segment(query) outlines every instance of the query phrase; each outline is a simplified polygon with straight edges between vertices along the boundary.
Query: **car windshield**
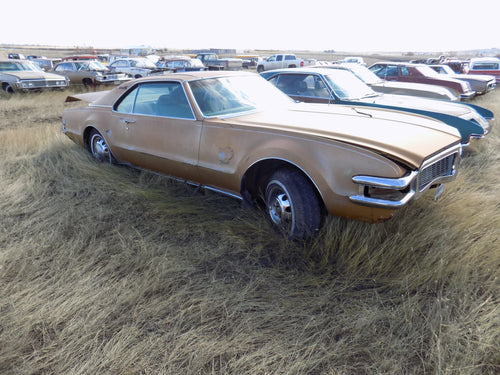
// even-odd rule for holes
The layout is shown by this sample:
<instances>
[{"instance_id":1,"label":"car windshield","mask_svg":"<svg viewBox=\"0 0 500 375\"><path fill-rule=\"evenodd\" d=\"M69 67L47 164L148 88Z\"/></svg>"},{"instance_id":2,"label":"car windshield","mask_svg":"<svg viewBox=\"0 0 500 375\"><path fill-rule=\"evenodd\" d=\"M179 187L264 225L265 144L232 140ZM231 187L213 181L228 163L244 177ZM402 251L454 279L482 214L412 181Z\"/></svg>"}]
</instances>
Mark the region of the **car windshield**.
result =
<instances>
[{"instance_id":1,"label":"car windshield","mask_svg":"<svg viewBox=\"0 0 500 375\"><path fill-rule=\"evenodd\" d=\"M143 68L154 69L156 68L156 65L150 60L145 58L143 59L132 60L136 62L136 65L132 65L135 66Z\"/></svg>"},{"instance_id":2,"label":"car windshield","mask_svg":"<svg viewBox=\"0 0 500 375\"><path fill-rule=\"evenodd\" d=\"M43 72L43 70L37 65L31 62L27 61L3 61L1 62L0 63L0 71L28 71Z\"/></svg>"},{"instance_id":3,"label":"car windshield","mask_svg":"<svg viewBox=\"0 0 500 375\"><path fill-rule=\"evenodd\" d=\"M439 68L439 72L437 73L444 74L454 75L455 73L451 68L450 66L446 65L440 65Z\"/></svg>"},{"instance_id":4,"label":"car windshield","mask_svg":"<svg viewBox=\"0 0 500 375\"><path fill-rule=\"evenodd\" d=\"M419 72L425 76L437 76L440 74L437 72L429 66L422 65L415 68L419 71Z\"/></svg>"},{"instance_id":5,"label":"car windshield","mask_svg":"<svg viewBox=\"0 0 500 375\"><path fill-rule=\"evenodd\" d=\"M281 107L285 105L293 104L293 100L258 75L247 75L243 76L228 76L193 80L188 83L190 87L197 104L204 116L209 117L231 115L236 115L250 111L259 111L271 107Z\"/></svg>"},{"instance_id":6,"label":"car windshield","mask_svg":"<svg viewBox=\"0 0 500 375\"><path fill-rule=\"evenodd\" d=\"M351 72L343 69L331 69L329 73L324 76L329 86L340 99L350 100L379 95Z\"/></svg>"},{"instance_id":7,"label":"car windshield","mask_svg":"<svg viewBox=\"0 0 500 375\"><path fill-rule=\"evenodd\" d=\"M109 69L108 68L98 61L87 61L83 62L79 62L77 63L78 67L78 70L89 70L106 71Z\"/></svg>"},{"instance_id":8,"label":"car windshield","mask_svg":"<svg viewBox=\"0 0 500 375\"><path fill-rule=\"evenodd\" d=\"M201 60L194 58L196 59L190 59L188 65L192 67L196 67L203 68L204 66Z\"/></svg>"},{"instance_id":9,"label":"car windshield","mask_svg":"<svg viewBox=\"0 0 500 375\"><path fill-rule=\"evenodd\" d=\"M359 64L347 64L343 65L345 66L354 74L360 79L367 84L374 84L382 82L382 80L376 74L371 71L366 67Z\"/></svg>"}]
</instances>

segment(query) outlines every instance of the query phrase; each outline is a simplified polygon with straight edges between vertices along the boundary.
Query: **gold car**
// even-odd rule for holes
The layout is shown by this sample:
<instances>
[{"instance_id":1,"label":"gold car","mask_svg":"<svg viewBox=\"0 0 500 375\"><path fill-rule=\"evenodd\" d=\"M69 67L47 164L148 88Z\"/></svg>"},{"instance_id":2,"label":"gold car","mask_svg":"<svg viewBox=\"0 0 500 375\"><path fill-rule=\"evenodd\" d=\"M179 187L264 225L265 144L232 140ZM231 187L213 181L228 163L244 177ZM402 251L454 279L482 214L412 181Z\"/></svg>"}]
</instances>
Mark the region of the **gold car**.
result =
<instances>
[{"instance_id":1,"label":"gold car","mask_svg":"<svg viewBox=\"0 0 500 375\"><path fill-rule=\"evenodd\" d=\"M87 149L99 161L123 163L171 176L242 199L265 208L272 224L291 238L304 238L318 231L327 213L368 222L380 222L391 218L397 209L430 188L440 187L454 178L461 150L460 137L456 130L430 118L393 111L347 105L330 106L296 103L255 73L214 71L172 74L138 79L123 84L110 91L88 93L68 97L66 101L86 101L91 104L81 108L67 108L63 114L63 132L74 141Z\"/></svg>"}]
</instances>

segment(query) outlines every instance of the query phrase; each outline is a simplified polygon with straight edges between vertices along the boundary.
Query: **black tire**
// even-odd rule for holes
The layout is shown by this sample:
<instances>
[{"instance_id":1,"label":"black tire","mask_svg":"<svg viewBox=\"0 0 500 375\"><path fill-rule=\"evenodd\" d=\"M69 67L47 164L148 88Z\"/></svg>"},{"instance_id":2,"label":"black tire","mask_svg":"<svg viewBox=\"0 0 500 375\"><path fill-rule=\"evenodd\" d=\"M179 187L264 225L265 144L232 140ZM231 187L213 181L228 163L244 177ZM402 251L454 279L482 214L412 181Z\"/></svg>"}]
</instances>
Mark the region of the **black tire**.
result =
<instances>
[{"instance_id":1,"label":"black tire","mask_svg":"<svg viewBox=\"0 0 500 375\"><path fill-rule=\"evenodd\" d=\"M274 227L280 232L293 239L305 239L312 236L319 230L323 218L322 205L315 189L311 182L299 171L291 168L286 168L275 171L267 183L265 193L265 204L268 217Z\"/></svg>"},{"instance_id":2,"label":"black tire","mask_svg":"<svg viewBox=\"0 0 500 375\"><path fill-rule=\"evenodd\" d=\"M91 88L95 86L93 81L92 80L88 78L84 78L82 81L83 85L87 88Z\"/></svg>"},{"instance_id":3,"label":"black tire","mask_svg":"<svg viewBox=\"0 0 500 375\"><path fill-rule=\"evenodd\" d=\"M100 162L105 162L111 164L113 164L115 160L104 137L94 128L89 134L88 141L88 148L93 158Z\"/></svg>"},{"instance_id":4,"label":"black tire","mask_svg":"<svg viewBox=\"0 0 500 375\"><path fill-rule=\"evenodd\" d=\"M257 66L257 69L256 69L258 73L260 73L264 71L264 69L262 65Z\"/></svg>"},{"instance_id":5,"label":"black tire","mask_svg":"<svg viewBox=\"0 0 500 375\"><path fill-rule=\"evenodd\" d=\"M12 87L9 83L4 83L2 87L3 89L6 93L10 94L14 93L14 91Z\"/></svg>"}]
</instances>

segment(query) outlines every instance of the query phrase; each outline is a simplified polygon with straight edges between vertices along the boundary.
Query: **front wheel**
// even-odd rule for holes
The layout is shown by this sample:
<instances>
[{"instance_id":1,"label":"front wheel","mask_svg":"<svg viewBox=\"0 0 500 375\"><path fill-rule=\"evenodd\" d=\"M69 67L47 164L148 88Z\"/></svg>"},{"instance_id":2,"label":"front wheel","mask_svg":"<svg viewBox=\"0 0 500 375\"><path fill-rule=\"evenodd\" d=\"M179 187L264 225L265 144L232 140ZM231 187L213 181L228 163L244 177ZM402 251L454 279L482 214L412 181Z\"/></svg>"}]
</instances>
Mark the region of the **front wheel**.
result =
<instances>
[{"instance_id":1,"label":"front wheel","mask_svg":"<svg viewBox=\"0 0 500 375\"><path fill-rule=\"evenodd\" d=\"M12 87L9 83L4 83L2 87L3 91L4 91L9 94L10 94L14 93L14 89Z\"/></svg>"},{"instance_id":2,"label":"front wheel","mask_svg":"<svg viewBox=\"0 0 500 375\"><path fill-rule=\"evenodd\" d=\"M114 159L105 139L97 130L93 129L89 135L89 139L88 143L90 152L95 159L101 162L106 162L112 164Z\"/></svg>"},{"instance_id":3,"label":"front wheel","mask_svg":"<svg viewBox=\"0 0 500 375\"><path fill-rule=\"evenodd\" d=\"M256 69L258 73L262 73L264 70L263 66L261 65L257 66L257 69Z\"/></svg>"},{"instance_id":4,"label":"front wheel","mask_svg":"<svg viewBox=\"0 0 500 375\"><path fill-rule=\"evenodd\" d=\"M268 217L275 228L292 239L304 239L313 235L319 230L323 218L321 202L315 189L311 183L303 174L296 170L289 168L285 168L277 171L273 174L266 185L265 196L265 202Z\"/></svg>"}]
</instances>

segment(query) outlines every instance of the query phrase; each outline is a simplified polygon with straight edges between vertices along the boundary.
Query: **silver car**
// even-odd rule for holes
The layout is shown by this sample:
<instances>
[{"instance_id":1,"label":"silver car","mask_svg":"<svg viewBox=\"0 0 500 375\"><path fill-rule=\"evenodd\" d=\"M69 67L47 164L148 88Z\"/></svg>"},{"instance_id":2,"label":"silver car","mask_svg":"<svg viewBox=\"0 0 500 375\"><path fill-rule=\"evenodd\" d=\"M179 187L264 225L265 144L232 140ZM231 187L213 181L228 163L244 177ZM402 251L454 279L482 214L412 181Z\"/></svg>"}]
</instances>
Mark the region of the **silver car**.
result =
<instances>
[{"instance_id":1,"label":"silver car","mask_svg":"<svg viewBox=\"0 0 500 375\"><path fill-rule=\"evenodd\" d=\"M9 60L0 60L0 82L2 91L9 93L36 91L47 89L65 89L69 84L69 80L64 76L43 71L39 66L27 60L17 60L9 59Z\"/></svg>"}]
</instances>

